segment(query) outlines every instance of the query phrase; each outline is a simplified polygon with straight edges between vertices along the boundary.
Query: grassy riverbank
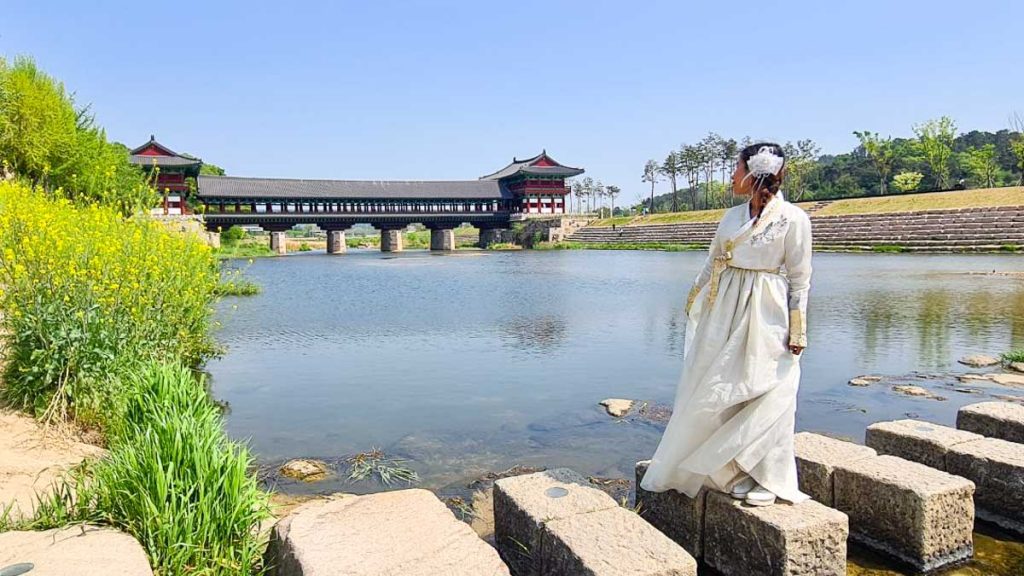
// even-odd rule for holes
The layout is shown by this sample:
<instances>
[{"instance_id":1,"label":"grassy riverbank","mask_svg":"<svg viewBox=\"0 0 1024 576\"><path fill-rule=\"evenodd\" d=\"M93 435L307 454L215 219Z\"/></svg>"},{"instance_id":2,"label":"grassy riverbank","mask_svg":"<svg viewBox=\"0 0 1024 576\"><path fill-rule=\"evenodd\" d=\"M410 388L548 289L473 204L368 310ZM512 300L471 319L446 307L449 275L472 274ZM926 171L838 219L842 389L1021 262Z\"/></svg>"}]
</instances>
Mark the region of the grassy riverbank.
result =
<instances>
[{"instance_id":1,"label":"grassy riverbank","mask_svg":"<svg viewBox=\"0 0 1024 576\"><path fill-rule=\"evenodd\" d=\"M1024 206L1024 187L997 188L931 193L908 194L873 198L863 198L834 200L814 211L814 216L833 216L863 214L877 214L986 207ZM599 227L624 226L637 226L694 222L718 222L724 213L723 209L655 214L636 217L619 217L596 220L589 225ZM803 202L796 204L807 211L818 202Z\"/></svg>"},{"instance_id":2,"label":"grassy riverbank","mask_svg":"<svg viewBox=\"0 0 1024 576\"><path fill-rule=\"evenodd\" d=\"M232 272L221 287L221 270L209 247L197 238L172 232L145 218L125 218L112 208L96 205L78 206L15 182L1 182L0 187L0 340L5 362L0 401L49 423L88 427L103 437L110 450L104 458L88 462L41 497L33 517L16 519L0 511L0 530L14 528L42 529L84 522L112 525L138 538L158 574L238 575L257 569L262 548L257 527L266 514L266 496L258 487L247 448L229 441L222 430L220 413L201 380L190 370L218 352L209 334L214 301L218 292L251 290Z\"/></svg>"},{"instance_id":3,"label":"grassy riverbank","mask_svg":"<svg viewBox=\"0 0 1024 576\"><path fill-rule=\"evenodd\" d=\"M679 244L651 242L647 243L588 243L563 241L561 242L544 242L533 245L533 249L538 250L647 250L676 252L685 251L706 250L705 246L694 244Z\"/></svg>"}]
</instances>

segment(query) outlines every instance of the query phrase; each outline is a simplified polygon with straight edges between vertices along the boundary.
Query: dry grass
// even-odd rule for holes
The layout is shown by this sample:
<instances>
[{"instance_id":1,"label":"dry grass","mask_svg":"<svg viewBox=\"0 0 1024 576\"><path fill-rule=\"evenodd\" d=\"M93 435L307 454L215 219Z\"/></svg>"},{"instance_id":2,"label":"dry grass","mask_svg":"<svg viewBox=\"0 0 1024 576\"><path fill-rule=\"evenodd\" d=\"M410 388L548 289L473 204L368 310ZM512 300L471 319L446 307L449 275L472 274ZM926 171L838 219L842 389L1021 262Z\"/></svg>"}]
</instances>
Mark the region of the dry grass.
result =
<instances>
[{"instance_id":1,"label":"dry grass","mask_svg":"<svg viewBox=\"0 0 1024 576\"><path fill-rule=\"evenodd\" d=\"M631 217L620 217L597 220L591 223L590 226L601 227L609 227L613 224L618 226L633 225L637 226L663 224L670 224L694 222L718 222L725 212L724 208L723 209L709 210L654 214L649 216Z\"/></svg>"},{"instance_id":2,"label":"dry grass","mask_svg":"<svg viewBox=\"0 0 1024 576\"><path fill-rule=\"evenodd\" d=\"M830 216L858 214L888 213L982 207L1015 206L1024 206L1024 187L997 188L920 194L911 194L873 198L837 200L815 212L814 216Z\"/></svg>"},{"instance_id":3,"label":"dry grass","mask_svg":"<svg viewBox=\"0 0 1024 576\"><path fill-rule=\"evenodd\" d=\"M909 194L876 198L841 199L833 201L815 212L813 216L831 216L859 214L889 213L981 207L1024 206L1024 187L1004 187L998 188L930 193ZM589 225L597 227L623 226L685 223L690 222L718 222L726 210L720 209L657 214L639 217L620 217L597 220ZM817 203L810 201L795 204L806 210Z\"/></svg>"}]
</instances>

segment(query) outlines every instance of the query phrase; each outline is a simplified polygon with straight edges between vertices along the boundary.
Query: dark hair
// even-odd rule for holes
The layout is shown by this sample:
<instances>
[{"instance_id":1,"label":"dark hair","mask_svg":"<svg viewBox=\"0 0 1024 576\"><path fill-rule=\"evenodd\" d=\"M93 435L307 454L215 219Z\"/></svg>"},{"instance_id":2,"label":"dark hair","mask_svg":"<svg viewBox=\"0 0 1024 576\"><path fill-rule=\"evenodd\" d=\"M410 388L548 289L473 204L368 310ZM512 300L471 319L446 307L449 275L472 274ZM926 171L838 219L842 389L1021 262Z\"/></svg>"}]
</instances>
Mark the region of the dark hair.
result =
<instances>
[{"instance_id":1,"label":"dark hair","mask_svg":"<svg viewBox=\"0 0 1024 576\"><path fill-rule=\"evenodd\" d=\"M772 195L776 194L782 185L785 165L785 154L781 146L777 144L768 142L762 142L745 147L740 153L740 161L744 163L744 167L749 170L747 163L749 159L760 151L762 147L767 147L773 153L783 159L783 167L778 174L766 174L758 176L752 176L754 193L761 194L764 200L768 200Z\"/></svg>"}]
</instances>

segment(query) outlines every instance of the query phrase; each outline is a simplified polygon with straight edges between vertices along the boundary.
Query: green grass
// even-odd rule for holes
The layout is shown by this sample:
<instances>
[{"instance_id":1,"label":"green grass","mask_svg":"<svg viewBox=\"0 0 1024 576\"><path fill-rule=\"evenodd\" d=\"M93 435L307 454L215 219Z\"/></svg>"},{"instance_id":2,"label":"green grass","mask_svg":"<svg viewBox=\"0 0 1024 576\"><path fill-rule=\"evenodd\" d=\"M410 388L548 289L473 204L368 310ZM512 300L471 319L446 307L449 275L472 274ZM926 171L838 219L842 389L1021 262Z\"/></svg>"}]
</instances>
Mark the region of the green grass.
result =
<instances>
[{"instance_id":1,"label":"green grass","mask_svg":"<svg viewBox=\"0 0 1024 576\"><path fill-rule=\"evenodd\" d=\"M1024 349L1019 349L1002 354L1001 358L1005 364L1024 362Z\"/></svg>"},{"instance_id":2,"label":"green grass","mask_svg":"<svg viewBox=\"0 0 1024 576\"><path fill-rule=\"evenodd\" d=\"M267 497L250 473L254 462L245 446L228 440L223 432L220 412L207 395L203 380L179 365L153 364L134 374L126 388L132 390L122 420L111 427L108 438L110 449L107 458L82 465L51 493L39 499L36 516L23 524L30 529L46 529L84 522L114 526L136 537L145 549L156 574L202 574L212 576L249 574L258 566L264 545L257 533L260 522L269 516Z\"/></svg>"},{"instance_id":3,"label":"green grass","mask_svg":"<svg viewBox=\"0 0 1024 576\"><path fill-rule=\"evenodd\" d=\"M236 279L238 280L223 281L216 286L215 293L218 297L229 296L247 296L256 295L261 292L261 286L251 281L243 279Z\"/></svg>"},{"instance_id":4,"label":"green grass","mask_svg":"<svg viewBox=\"0 0 1024 576\"><path fill-rule=\"evenodd\" d=\"M981 189L932 193L896 195L876 198L841 199L833 201L814 213L814 216L827 216L857 214L886 213L982 207L1013 206L1024 206L1024 187L1005 187L1001 188Z\"/></svg>"},{"instance_id":5,"label":"green grass","mask_svg":"<svg viewBox=\"0 0 1024 576\"><path fill-rule=\"evenodd\" d=\"M523 248L516 244L509 242L503 242L501 243L495 243L489 244L486 248L487 250L498 251L507 251L520 250Z\"/></svg>"},{"instance_id":6,"label":"green grass","mask_svg":"<svg viewBox=\"0 0 1024 576\"><path fill-rule=\"evenodd\" d=\"M252 258L273 256L274 252L269 248L269 240L262 238L247 238L247 239L234 242L222 242L221 246L214 250L214 254L220 259L243 258Z\"/></svg>"},{"instance_id":7,"label":"green grass","mask_svg":"<svg viewBox=\"0 0 1024 576\"><path fill-rule=\"evenodd\" d=\"M533 249L538 250L649 250L675 252L682 251L696 251L707 250L706 246L695 244L647 243L587 243L562 241L564 242L543 242L534 245Z\"/></svg>"},{"instance_id":8,"label":"green grass","mask_svg":"<svg viewBox=\"0 0 1024 576\"><path fill-rule=\"evenodd\" d=\"M419 480L417 473L404 465L404 461L400 459L387 457L380 449L374 449L368 452L360 453L345 459L350 468L348 479L356 481L362 481L375 476L387 487L399 481L410 485Z\"/></svg>"},{"instance_id":9,"label":"green grass","mask_svg":"<svg viewBox=\"0 0 1024 576\"><path fill-rule=\"evenodd\" d=\"M876 245L871 247L871 251L877 253L901 253L906 251L906 248L898 245Z\"/></svg>"},{"instance_id":10,"label":"green grass","mask_svg":"<svg viewBox=\"0 0 1024 576\"><path fill-rule=\"evenodd\" d=\"M1015 245L1001 245L998 249L1002 252L1006 252L1015 253L1021 250L1021 246Z\"/></svg>"}]
</instances>

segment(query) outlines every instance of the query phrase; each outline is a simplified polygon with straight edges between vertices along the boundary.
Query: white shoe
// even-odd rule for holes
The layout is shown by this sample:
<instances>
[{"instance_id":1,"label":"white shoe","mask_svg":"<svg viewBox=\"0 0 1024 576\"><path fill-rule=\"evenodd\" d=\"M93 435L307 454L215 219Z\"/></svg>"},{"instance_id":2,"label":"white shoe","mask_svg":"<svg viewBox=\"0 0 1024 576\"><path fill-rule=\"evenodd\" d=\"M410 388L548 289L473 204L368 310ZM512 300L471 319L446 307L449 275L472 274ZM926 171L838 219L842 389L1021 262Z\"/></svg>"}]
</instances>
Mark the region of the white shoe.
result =
<instances>
[{"instance_id":1,"label":"white shoe","mask_svg":"<svg viewBox=\"0 0 1024 576\"><path fill-rule=\"evenodd\" d=\"M758 484L755 488L747 492L745 499L745 504L752 506L770 506L776 502L776 495L759 485Z\"/></svg>"},{"instance_id":2,"label":"white shoe","mask_svg":"<svg viewBox=\"0 0 1024 576\"><path fill-rule=\"evenodd\" d=\"M746 478L736 483L732 488L730 492L731 497L738 500L744 500L750 491L757 487L757 483L751 477L747 476Z\"/></svg>"}]
</instances>

